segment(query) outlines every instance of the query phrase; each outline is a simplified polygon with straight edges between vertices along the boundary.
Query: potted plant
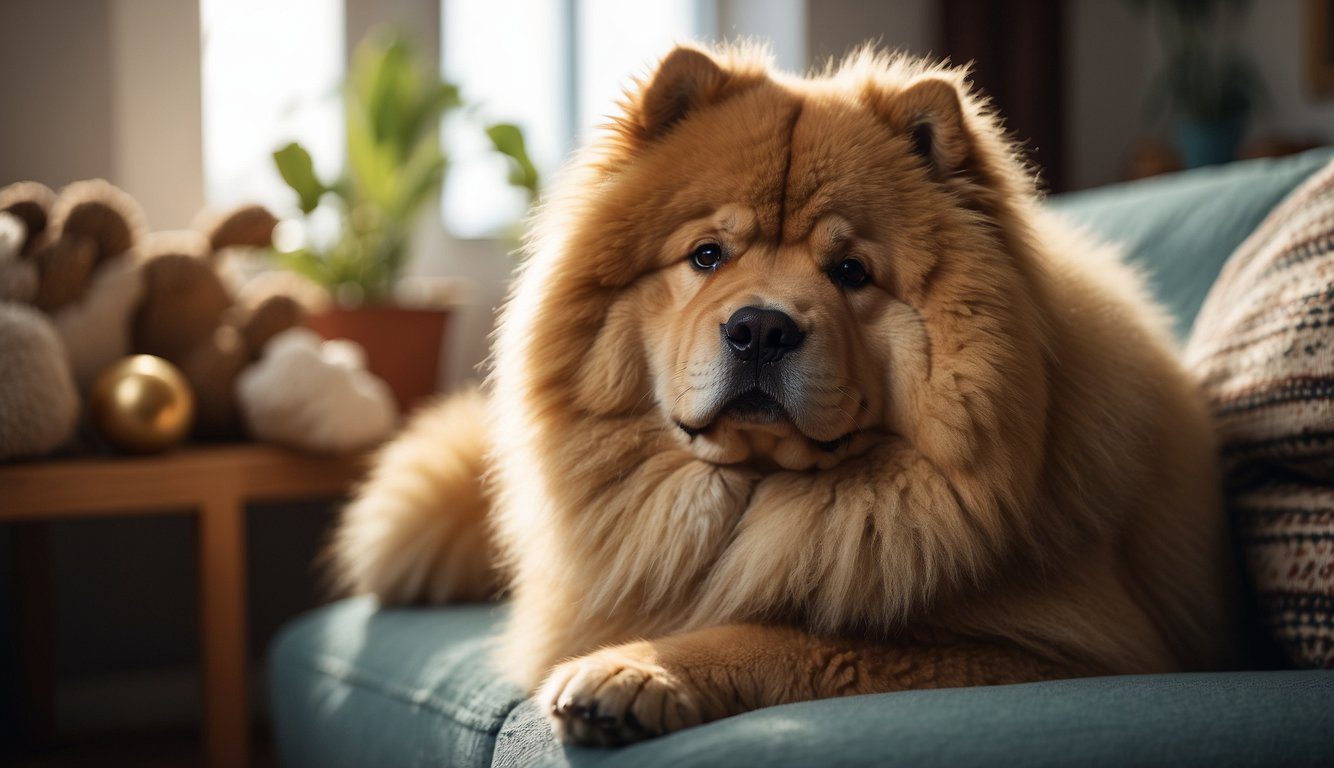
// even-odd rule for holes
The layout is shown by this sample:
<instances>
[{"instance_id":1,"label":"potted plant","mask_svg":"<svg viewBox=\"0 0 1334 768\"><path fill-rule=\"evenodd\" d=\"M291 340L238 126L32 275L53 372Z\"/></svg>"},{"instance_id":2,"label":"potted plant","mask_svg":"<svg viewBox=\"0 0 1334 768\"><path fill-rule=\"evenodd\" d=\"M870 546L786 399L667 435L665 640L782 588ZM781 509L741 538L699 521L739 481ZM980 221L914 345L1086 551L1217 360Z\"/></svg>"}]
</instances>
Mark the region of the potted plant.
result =
<instances>
[{"instance_id":1,"label":"potted plant","mask_svg":"<svg viewBox=\"0 0 1334 768\"><path fill-rule=\"evenodd\" d=\"M1177 145L1187 168L1234 160L1248 120L1264 91L1257 69L1236 46L1236 32L1249 7L1249 0L1131 0L1132 5L1150 15L1156 26L1164 53L1164 64L1151 85L1147 100L1150 110L1175 117L1173 128Z\"/></svg>"},{"instance_id":2,"label":"potted plant","mask_svg":"<svg viewBox=\"0 0 1334 768\"><path fill-rule=\"evenodd\" d=\"M417 54L402 34L389 29L376 29L357 45L343 90L346 128L346 170L342 177L329 183L317 177L310 154L298 143L289 144L272 154L280 175L297 196L300 210L308 218L322 202L331 201L338 214L338 232L321 245L307 239L298 247L275 251L278 264L327 287L335 302L330 309L311 318L310 327L328 338L349 338L366 349L368 367L388 383L405 410L435 391L448 310L442 306L409 306L396 299L395 292L410 257L410 240L415 225L426 204L437 197L449 163L438 142L442 116L463 106L457 86L442 80L434 67ZM511 160L510 182L527 190L531 201L537 190L538 175L527 153L519 127L501 123L484 127L493 147Z\"/></svg>"}]
</instances>

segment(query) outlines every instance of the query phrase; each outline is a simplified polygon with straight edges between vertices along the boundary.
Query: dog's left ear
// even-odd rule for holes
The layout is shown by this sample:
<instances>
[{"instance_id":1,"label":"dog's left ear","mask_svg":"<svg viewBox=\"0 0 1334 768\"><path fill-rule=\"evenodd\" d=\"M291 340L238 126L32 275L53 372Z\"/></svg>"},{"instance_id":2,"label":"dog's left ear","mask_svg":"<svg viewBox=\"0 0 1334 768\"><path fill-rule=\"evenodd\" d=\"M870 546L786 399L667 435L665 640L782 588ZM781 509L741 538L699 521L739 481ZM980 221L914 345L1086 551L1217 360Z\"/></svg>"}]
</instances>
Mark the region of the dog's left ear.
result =
<instances>
[{"instance_id":1,"label":"dog's left ear","mask_svg":"<svg viewBox=\"0 0 1334 768\"><path fill-rule=\"evenodd\" d=\"M972 150L972 142L965 119L959 86L941 77L926 76L897 91L886 91L873 84L868 86L863 94L864 101L884 119L895 132L900 133L910 141L914 152L925 161L937 177L945 178L967 170Z\"/></svg>"}]
</instances>

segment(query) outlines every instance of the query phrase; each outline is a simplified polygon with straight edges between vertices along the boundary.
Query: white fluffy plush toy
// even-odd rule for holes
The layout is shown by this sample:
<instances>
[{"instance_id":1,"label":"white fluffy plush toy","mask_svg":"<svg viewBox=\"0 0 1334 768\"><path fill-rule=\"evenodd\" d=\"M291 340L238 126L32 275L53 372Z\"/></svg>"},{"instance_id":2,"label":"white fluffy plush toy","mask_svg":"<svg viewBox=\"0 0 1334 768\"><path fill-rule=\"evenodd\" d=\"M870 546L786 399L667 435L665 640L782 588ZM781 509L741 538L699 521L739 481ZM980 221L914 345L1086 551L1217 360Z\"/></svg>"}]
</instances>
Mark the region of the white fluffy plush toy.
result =
<instances>
[{"instance_id":1,"label":"white fluffy plush toy","mask_svg":"<svg viewBox=\"0 0 1334 768\"><path fill-rule=\"evenodd\" d=\"M26 228L22 220L8 212L0 212L0 302L5 301L23 303L30 303L36 294L38 286L38 274L36 266L31 261L20 259L19 254L26 238Z\"/></svg>"},{"instance_id":2,"label":"white fluffy plush toy","mask_svg":"<svg viewBox=\"0 0 1334 768\"><path fill-rule=\"evenodd\" d=\"M398 416L395 402L387 384L366 370L363 349L349 341L322 341L314 332L298 327L277 335L265 346L262 358L241 373L236 387L239 406L250 434L257 439L322 453L342 453L368 447L386 438L394 429Z\"/></svg>"},{"instance_id":3,"label":"white fluffy plush toy","mask_svg":"<svg viewBox=\"0 0 1334 768\"><path fill-rule=\"evenodd\" d=\"M77 425L79 398L59 336L46 316L21 302L30 301L36 290L37 276L30 262L17 258L25 236L24 226L17 217L0 212L0 460L45 454L61 446L71 437Z\"/></svg>"},{"instance_id":4,"label":"white fluffy plush toy","mask_svg":"<svg viewBox=\"0 0 1334 768\"><path fill-rule=\"evenodd\" d=\"M133 313L143 295L143 278L139 262L133 258L121 257L110 261L95 273L85 295L80 301L63 307L52 315L52 321L64 344L75 379L81 389L87 389L95 378L106 366L127 355L131 350L130 327Z\"/></svg>"}]
</instances>

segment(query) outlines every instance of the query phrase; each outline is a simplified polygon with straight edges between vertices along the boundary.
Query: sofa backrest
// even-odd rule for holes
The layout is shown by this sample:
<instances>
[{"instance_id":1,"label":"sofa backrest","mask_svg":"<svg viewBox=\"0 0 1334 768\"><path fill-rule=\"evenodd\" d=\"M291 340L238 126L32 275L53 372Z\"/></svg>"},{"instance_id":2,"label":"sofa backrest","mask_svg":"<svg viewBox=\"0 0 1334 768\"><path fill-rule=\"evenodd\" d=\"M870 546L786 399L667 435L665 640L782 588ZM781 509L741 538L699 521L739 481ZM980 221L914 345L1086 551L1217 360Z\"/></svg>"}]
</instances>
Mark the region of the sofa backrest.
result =
<instances>
[{"instance_id":1,"label":"sofa backrest","mask_svg":"<svg viewBox=\"0 0 1334 768\"><path fill-rule=\"evenodd\" d=\"M1281 199L1334 156L1334 147L1326 147L1283 158L1245 161L1051 197L1049 205L1108 241L1122 245L1129 261L1147 271L1154 293L1175 317L1178 338L1185 339L1210 287L1231 254Z\"/></svg>"}]
</instances>

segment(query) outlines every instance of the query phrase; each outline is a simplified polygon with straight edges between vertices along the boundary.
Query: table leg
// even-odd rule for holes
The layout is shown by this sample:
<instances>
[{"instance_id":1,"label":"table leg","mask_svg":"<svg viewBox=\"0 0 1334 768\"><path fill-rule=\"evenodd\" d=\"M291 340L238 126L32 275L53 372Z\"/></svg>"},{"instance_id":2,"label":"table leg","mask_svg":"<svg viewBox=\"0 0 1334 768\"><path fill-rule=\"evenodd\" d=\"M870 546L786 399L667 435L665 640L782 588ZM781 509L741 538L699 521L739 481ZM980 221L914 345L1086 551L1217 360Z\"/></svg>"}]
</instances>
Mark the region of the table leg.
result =
<instances>
[{"instance_id":1,"label":"table leg","mask_svg":"<svg viewBox=\"0 0 1334 768\"><path fill-rule=\"evenodd\" d=\"M248 765L250 757L250 728L248 695L247 632L245 549L245 509L241 499L223 492L203 503L199 513L200 621L204 724L204 744L208 766L231 767Z\"/></svg>"},{"instance_id":2,"label":"table leg","mask_svg":"<svg viewBox=\"0 0 1334 768\"><path fill-rule=\"evenodd\" d=\"M46 745L54 734L54 688L55 651L53 633L54 625L49 526L47 522L22 522L11 526L12 562L17 594L18 646L21 685L19 718L24 737L33 745Z\"/></svg>"}]
</instances>

